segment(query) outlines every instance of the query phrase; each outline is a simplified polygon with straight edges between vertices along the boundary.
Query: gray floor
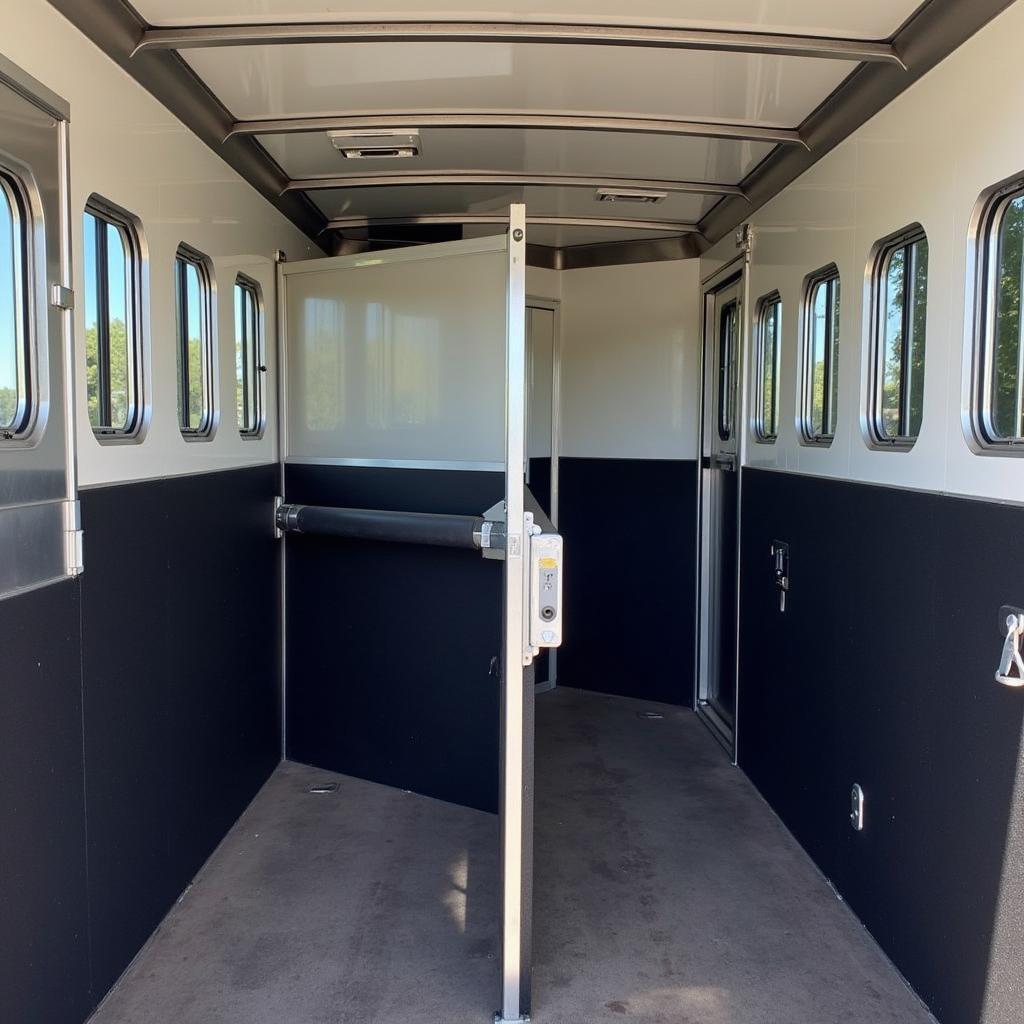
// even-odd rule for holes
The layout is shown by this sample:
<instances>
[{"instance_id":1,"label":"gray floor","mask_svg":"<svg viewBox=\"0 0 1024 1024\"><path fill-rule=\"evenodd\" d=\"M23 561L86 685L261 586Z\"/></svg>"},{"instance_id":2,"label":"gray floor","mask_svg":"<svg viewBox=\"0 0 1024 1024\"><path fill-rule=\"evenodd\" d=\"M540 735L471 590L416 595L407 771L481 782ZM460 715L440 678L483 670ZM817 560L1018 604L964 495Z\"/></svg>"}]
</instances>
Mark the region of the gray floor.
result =
<instances>
[{"instance_id":1,"label":"gray floor","mask_svg":"<svg viewBox=\"0 0 1024 1024\"><path fill-rule=\"evenodd\" d=\"M932 1019L844 904L840 903L810 861L691 711L561 688L538 699L535 958L534 991L536 1024L596 1024L629 1020L651 1024L922 1024ZM649 709L665 716L652 721L639 716Z\"/></svg>"},{"instance_id":2,"label":"gray floor","mask_svg":"<svg viewBox=\"0 0 1024 1024\"><path fill-rule=\"evenodd\" d=\"M690 712L561 688L538 698L537 811L534 1020L538 1024L594 1024L631 1020L645 1024L923 1024L931 1019L778 822ZM275 774L93 1018L93 1024L482 1024L498 1003L497 922L497 821L487 814L286 763ZM309 794L308 785L329 779L340 783L332 794ZM664 715L655 721L638 717L647 708Z\"/></svg>"}]
</instances>

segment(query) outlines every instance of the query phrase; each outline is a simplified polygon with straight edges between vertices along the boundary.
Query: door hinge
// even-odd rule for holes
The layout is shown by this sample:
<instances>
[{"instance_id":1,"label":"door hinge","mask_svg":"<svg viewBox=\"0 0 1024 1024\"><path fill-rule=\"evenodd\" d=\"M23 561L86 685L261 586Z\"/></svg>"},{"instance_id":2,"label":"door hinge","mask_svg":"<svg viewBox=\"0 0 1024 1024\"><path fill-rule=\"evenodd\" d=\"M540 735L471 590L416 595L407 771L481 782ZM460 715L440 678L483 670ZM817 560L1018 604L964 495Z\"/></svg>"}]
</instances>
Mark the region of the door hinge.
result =
<instances>
[{"instance_id":1,"label":"door hinge","mask_svg":"<svg viewBox=\"0 0 1024 1024\"><path fill-rule=\"evenodd\" d=\"M75 293L71 288L58 284L51 285L51 305L55 308L67 311L73 310L75 306Z\"/></svg>"},{"instance_id":2,"label":"door hinge","mask_svg":"<svg viewBox=\"0 0 1024 1024\"><path fill-rule=\"evenodd\" d=\"M280 495L275 495L273 503L273 513L274 533L275 539L281 540L284 536L284 531L281 526L279 520L279 511L284 503L284 498Z\"/></svg>"},{"instance_id":3,"label":"door hinge","mask_svg":"<svg viewBox=\"0 0 1024 1024\"><path fill-rule=\"evenodd\" d=\"M84 532L81 526L81 508L79 500L66 500L64 504L65 563L67 574L75 578L84 571Z\"/></svg>"},{"instance_id":4,"label":"door hinge","mask_svg":"<svg viewBox=\"0 0 1024 1024\"><path fill-rule=\"evenodd\" d=\"M741 226L736 232L735 237L736 247L743 253L749 256L753 251L755 243L755 233L753 228L749 223Z\"/></svg>"}]
</instances>

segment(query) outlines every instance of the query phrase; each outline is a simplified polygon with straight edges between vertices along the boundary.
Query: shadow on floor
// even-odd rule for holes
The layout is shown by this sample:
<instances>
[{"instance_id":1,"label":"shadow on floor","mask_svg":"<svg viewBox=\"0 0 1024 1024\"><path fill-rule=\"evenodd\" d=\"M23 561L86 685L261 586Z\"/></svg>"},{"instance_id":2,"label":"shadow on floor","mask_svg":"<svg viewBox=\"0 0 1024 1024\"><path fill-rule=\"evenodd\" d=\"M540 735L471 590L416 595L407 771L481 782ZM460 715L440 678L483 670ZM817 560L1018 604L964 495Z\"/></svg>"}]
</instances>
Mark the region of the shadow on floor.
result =
<instances>
[{"instance_id":1,"label":"shadow on floor","mask_svg":"<svg viewBox=\"0 0 1024 1024\"><path fill-rule=\"evenodd\" d=\"M494 815L286 762L279 767L94 1016L91 1024L369 1024L378 1022L487 1021L499 1001L497 886L498 821ZM326 780L339 783L334 793L310 794L307 787Z\"/></svg>"}]
</instances>

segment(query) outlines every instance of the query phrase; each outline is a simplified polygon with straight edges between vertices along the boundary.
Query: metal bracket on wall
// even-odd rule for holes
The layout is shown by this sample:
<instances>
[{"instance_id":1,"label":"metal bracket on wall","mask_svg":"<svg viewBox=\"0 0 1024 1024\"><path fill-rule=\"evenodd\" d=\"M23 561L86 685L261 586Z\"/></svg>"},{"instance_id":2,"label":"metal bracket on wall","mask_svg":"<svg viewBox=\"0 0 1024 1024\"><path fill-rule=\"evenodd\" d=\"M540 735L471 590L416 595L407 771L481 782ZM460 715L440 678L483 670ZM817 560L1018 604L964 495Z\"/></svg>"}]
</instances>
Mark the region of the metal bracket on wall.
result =
<instances>
[{"instance_id":1,"label":"metal bracket on wall","mask_svg":"<svg viewBox=\"0 0 1024 1024\"><path fill-rule=\"evenodd\" d=\"M1000 610L1000 622L1005 638L999 665L995 674L996 681L1005 685L1016 688L1024 687L1024 659L1021 652L1021 646L1024 639L1024 610L1010 606L1003 606Z\"/></svg>"}]
</instances>

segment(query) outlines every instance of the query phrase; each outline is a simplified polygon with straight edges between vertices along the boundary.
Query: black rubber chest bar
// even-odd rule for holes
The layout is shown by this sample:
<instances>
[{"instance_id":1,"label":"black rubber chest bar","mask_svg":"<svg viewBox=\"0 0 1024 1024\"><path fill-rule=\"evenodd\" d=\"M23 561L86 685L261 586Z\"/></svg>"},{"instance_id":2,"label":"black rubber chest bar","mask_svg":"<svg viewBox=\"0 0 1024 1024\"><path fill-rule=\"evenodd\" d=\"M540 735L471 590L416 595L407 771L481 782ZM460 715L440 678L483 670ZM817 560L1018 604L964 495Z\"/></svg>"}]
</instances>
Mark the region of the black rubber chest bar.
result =
<instances>
[{"instance_id":1,"label":"black rubber chest bar","mask_svg":"<svg viewBox=\"0 0 1024 1024\"><path fill-rule=\"evenodd\" d=\"M296 504L283 504L277 509L276 526L284 532L325 535L347 538L474 549L484 547L485 520L479 516L471 516L312 506Z\"/></svg>"}]
</instances>

